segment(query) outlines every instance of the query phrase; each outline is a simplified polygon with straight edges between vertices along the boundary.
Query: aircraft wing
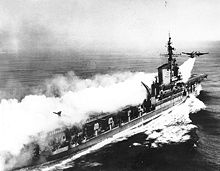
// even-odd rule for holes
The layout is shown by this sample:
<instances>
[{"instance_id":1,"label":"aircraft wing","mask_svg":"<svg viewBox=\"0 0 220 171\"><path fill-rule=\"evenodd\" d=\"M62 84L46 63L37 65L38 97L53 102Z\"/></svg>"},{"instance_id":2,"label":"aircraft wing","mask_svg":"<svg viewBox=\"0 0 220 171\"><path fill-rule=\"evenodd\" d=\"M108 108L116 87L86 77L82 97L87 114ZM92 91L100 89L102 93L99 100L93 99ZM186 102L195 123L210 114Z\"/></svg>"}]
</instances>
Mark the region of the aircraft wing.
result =
<instances>
[{"instance_id":1,"label":"aircraft wing","mask_svg":"<svg viewBox=\"0 0 220 171\"><path fill-rule=\"evenodd\" d=\"M182 52L182 54L191 55L194 53L190 53Z\"/></svg>"},{"instance_id":2,"label":"aircraft wing","mask_svg":"<svg viewBox=\"0 0 220 171\"><path fill-rule=\"evenodd\" d=\"M199 52L195 54L199 56L201 55L210 54L208 53L202 53Z\"/></svg>"}]
</instances>

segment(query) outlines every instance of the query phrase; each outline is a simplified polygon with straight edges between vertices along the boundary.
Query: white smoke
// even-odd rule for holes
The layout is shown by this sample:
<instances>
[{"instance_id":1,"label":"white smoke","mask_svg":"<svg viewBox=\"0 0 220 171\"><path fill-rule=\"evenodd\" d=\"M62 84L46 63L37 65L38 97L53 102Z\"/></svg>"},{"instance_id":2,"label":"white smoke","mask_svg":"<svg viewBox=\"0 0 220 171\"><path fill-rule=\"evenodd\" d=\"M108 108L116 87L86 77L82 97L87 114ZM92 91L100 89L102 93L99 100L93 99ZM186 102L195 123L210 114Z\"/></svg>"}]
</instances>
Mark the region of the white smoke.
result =
<instances>
[{"instance_id":1,"label":"white smoke","mask_svg":"<svg viewBox=\"0 0 220 171\"><path fill-rule=\"evenodd\" d=\"M17 155L20 151L24 144L28 143L30 141L29 136L34 135L40 132L52 130L55 128L79 122L87 118L89 113L96 112L114 112L127 105L136 105L142 103L146 95L146 90L141 84L141 80L149 86L152 82L156 74L149 74L141 72L132 73L130 72L118 73L114 74L98 75L90 79L81 79L72 72L70 72L65 76L58 76L46 82L48 90L46 93L55 92L60 96L58 97L48 97L44 95L30 95L26 96L19 102L17 99L1 100L0 105L0 135L2 138L0 142L0 155L4 152L9 152L13 155ZM190 58L181 66L182 70L181 71L184 76L186 71L187 72L192 69L195 60ZM62 111L62 117L58 117L52 113L58 111ZM190 66L186 69L188 64Z\"/></svg>"},{"instance_id":2,"label":"white smoke","mask_svg":"<svg viewBox=\"0 0 220 171\"><path fill-rule=\"evenodd\" d=\"M114 112L127 105L136 105L142 102L145 97L145 88L141 85L141 81L150 84L154 78L154 74L148 74L140 72L138 73L124 72L126 73L121 73L109 75L98 75L91 79L86 79L82 80L70 72L68 77L59 76L51 80L48 85L49 89L53 85L52 87L56 86L61 95L60 97L47 97L44 95L28 95L20 102L15 99L5 100L3 99L0 104L0 114L1 118L0 123L0 136L4 137L0 142L0 151L9 151L12 155L17 155L24 144L28 142L30 135L35 135L42 131L48 131L61 126L79 122L87 117L90 112ZM62 110L62 117L59 117L53 114L54 111L59 111Z\"/></svg>"},{"instance_id":3,"label":"white smoke","mask_svg":"<svg viewBox=\"0 0 220 171\"><path fill-rule=\"evenodd\" d=\"M179 69L180 73L181 71L183 82L188 82L186 81L190 78L192 69L193 69L196 58L190 58L182 64Z\"/></svg>"}]
</instances>

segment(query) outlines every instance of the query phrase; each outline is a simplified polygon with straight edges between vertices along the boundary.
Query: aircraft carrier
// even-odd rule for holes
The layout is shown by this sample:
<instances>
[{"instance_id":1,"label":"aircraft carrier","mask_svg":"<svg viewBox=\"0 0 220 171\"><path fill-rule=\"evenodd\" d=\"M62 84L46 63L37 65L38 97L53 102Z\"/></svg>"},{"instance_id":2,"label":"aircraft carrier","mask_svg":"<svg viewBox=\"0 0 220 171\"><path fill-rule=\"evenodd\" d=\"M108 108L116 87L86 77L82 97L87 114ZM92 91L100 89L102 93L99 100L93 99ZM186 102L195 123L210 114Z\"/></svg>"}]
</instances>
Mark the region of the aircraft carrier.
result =
<instances>
[{"instance_id":1,"label":"aircraft carrier","mask_svg":"<svg viewBox=\"0 0 220 171\"><path fill-rule=\"evenodd\" d=\"M127 130L143 125L160 116L165 111L175 106L184 102L188 98L191 93L197 97L200 84L207 76L206 74L192 75L187 82L184 82L175 58L178 54L174 54L174 49L171 40L170 35L167 45L167 54L163 55L168 59L166 63L158 67L158 73L155 79L149 87L144 83L142 83L146 90L146 97L143 101L143 103L136 106L125 106L120 112L114 113L104 113L91 115L81 127L78 127L74 125L68 127L56 129L43 135L39 135L36 142L34 136L32 143L25 145L20 155L22 155L27 151L31 151L31 155L25 166L35 165L55 160L64 158L87 149L92 146L121 132ZM192 58L193 58L207 53L194 52L190 53L182 53ZM61 112L55 113L61 117L62 117Z\"/></svg>"}]
</instances>

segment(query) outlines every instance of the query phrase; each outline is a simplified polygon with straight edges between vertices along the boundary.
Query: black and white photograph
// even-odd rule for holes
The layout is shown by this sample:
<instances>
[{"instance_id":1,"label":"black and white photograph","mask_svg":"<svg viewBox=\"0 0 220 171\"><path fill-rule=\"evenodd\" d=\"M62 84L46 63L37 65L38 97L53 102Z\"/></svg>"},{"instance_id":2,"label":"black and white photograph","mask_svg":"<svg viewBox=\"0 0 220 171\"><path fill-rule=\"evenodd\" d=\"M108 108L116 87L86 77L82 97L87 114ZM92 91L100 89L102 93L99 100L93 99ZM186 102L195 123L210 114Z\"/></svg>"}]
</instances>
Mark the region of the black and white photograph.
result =
<instances>
[{"instance_id":1,"label":"black and white photograph","mask_svg":"<svg viewBox=\"0 0 220 171\"><path fill-rule=\"evenodd\" d=\"M220 171L220 19L220 0L62 0L0 0L0 171Z\"/></svg>"}]
</instances>

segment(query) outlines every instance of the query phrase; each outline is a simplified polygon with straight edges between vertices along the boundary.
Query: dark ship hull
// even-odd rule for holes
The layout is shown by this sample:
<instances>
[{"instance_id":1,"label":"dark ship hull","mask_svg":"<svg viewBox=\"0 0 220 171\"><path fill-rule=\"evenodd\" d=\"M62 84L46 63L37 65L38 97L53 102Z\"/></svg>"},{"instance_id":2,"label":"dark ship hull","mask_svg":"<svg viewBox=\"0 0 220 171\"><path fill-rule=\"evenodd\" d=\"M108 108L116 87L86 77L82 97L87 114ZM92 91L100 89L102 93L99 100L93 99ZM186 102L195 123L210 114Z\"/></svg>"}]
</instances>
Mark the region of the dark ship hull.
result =
<instances>
[{"instance_id":1,"label":"dark ship hull","mask_svg":"<svg viewBox=\"0 0 220 171\"><path fill-rule=\"evenodd\" d=\"M59 159L59 158L71 155L86 149L96 144L114 136L115 135L121 133L126 130L132 129L146 124L160 116L162 113L172 109L172 107L173 107L180 104L186 100L189 96L191 93L195 96L199 95L198 93L198 89L202 80L208 76L206 74L202 74L197 76L191 77L187 83L187 84L192 85L197 85L192 90L190 86L187 90L186 94L184 94L184 91L181 91L168 97L163 99L156 104L154 109L151 110L147 112L141 113L138 114L138 117L128 120L128 122L122 123L120 125L116 126L110 130L107 131L99 134L95 136L81 144L77 146L66 146L60 149L47 158L48 160L52 160Z\"/></svg>"},{"instance_id":2,"label":"dark ship hull","mask_svg":"<svg viewBox=\"0 0 220 171\"><path fill-rule=\"evenodd\" d=\"M42 140L46 142L48 148L41 149L37 142L32 149L33 159L29 166L43 163L64 158L77 153L84 151L90 147L95 145L123 132L144 125L163 114L163 112L170 110L175 106L184 102L190 94L197 96L201 81L203 81L207 76L206 74L194 75L189 78L187 82L183 82L177 66L173 57L173 48L171 45L171 38L169 38L168 45L168 63L163 65L158 68L158 76L152 84L150 89L146 84L142 83L146 89L147 93L147 96L143 103L137 106L129 106L114 114L110 114L108 113L94 116L89 118L84 124L82 128L73 127L57 129L47 134Z\"/></svg>"}]
</instances>

